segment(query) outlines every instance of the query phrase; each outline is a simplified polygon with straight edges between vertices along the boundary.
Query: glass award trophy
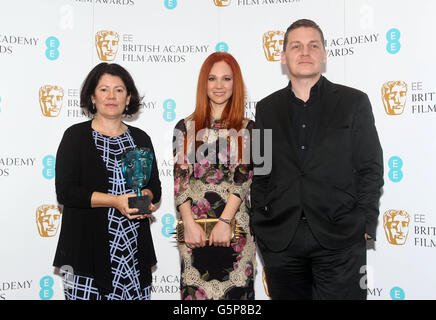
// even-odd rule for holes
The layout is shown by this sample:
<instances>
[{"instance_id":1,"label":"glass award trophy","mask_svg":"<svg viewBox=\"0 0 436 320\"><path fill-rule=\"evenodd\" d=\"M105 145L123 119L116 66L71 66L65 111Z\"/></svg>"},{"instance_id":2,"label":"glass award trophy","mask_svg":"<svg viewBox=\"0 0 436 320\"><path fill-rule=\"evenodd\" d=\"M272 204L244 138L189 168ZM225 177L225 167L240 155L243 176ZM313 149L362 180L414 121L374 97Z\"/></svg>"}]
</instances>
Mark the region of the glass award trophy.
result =
<instances>
[{"instance_id":1,"label":"glass award trophy","mask_svg":"<svg viewBox=\"0 0 436 320\"><path fill-rule=\"evenodd\" d=\"M139 210L138 214L143 214L150 213L149 207L151 200L149 196L143 196L141 191L148 183L151 175L153 160L153 154L149 148L136 148L123 154L121 159L122 165L122 172L126 181L126 185L136 193L137 197L131 197L128 199L130 208L138 208Z\"/></svg>"}]
</instances>

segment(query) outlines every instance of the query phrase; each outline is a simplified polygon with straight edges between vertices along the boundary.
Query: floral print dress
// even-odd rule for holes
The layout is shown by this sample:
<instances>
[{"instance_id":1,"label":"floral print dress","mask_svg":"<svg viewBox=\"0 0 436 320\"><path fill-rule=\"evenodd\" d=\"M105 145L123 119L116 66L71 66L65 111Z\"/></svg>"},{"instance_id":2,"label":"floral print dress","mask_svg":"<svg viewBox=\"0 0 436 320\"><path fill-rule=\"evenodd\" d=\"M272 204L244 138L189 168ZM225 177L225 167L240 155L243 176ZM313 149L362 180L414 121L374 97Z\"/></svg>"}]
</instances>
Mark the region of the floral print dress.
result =
<instances>
[{"instance_id":1,"label":"floral print dress","mask_svg":"<svg viewBox=\"0 0 436 320\"><path fill-rule=\"evenodd\" d=\"M203 218L218 218L221 214L231 193L237 196L243 201L235 216L236 221L246 233L228 247L217 247L206 245L205 247L190 249L183 243L179 243L179 248L181 267L181 296L183 300L217 299L228 300L236 299L241 300L254 300L254 279L256 267L255 244L250 233L249 222L249 205L248 201L249 189L253 172L251 161L232 161L231 155L238 154L238 145L230 141L243 143L243 150L250 145L251 131L255 122L248 120L244 120L243 131L249 134L239 139L233 135L228 138L228 130L218 121L212 121L210 128L205 129L202 143L205 157L192 161L187 160L193 156L193 148L183 141L192 130L193 123L186 120L180 120L175 128L174 160L175 198L176 207L190 200L194 219ZM183 152L185 144L187 148L187 154Z\"/></svg>"}]
</instances>

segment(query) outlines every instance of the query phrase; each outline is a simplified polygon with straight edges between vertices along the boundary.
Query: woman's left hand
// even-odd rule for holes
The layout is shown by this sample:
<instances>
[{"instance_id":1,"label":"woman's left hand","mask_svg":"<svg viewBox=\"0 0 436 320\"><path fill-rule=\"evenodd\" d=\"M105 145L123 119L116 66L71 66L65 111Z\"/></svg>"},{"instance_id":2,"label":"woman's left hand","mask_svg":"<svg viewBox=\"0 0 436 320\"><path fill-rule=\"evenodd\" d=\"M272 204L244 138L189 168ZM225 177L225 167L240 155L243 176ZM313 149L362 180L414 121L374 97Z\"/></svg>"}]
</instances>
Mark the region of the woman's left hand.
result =
<instances>
[{"instance_id":1,"label":"woman's left hand","mask_svg":"<svg viewBox=\"0 0 436 320\"><path fill-rule=\"evenodd\" d=\"M209 244L210 246L214 245L215 246L228 247L230 246L231 234L231 230L230 225L222 221L218 221L215 225L210 234L209 239Z\"/></svg>"}]
</instances>

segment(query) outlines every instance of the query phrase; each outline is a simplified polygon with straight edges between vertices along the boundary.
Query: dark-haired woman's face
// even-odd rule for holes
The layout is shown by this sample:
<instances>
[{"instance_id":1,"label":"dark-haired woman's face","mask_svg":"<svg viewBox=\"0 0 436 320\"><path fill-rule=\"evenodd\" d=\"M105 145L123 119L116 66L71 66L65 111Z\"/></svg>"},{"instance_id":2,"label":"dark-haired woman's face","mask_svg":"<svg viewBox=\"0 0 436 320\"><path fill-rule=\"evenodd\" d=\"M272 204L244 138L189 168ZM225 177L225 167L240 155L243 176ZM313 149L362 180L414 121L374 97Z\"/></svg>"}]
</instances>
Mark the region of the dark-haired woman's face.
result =
<instances>
[{"instance_id":1,"label":"dark-haired woman's face","mask_svg":"<svg viewBox=\"0 0 436 320\"><path fill-rule=\"evenodd\" d=\"M210 72L208 77L207 94L211 102L212 106L220 108L225 106L231 97L233 93L233 73L231 67L227 63L223 61L219 61L214 64Z\"/></svg>"},{"instance_id":2,"label":"dark-haired woman's face","mask_svg":"<svg viewBox=\"0 0 436 320\"><path fill-rule=\"evenodd\" d=\"M130 103L130 95L127 95L127 90L124 83L120 77L108 74L104 74L100 79L95 89L94 94L91 98L93 103L95 106L97 111L97 115L107 118L121 118L126 106Z\"/></svg>"}]
</instances>

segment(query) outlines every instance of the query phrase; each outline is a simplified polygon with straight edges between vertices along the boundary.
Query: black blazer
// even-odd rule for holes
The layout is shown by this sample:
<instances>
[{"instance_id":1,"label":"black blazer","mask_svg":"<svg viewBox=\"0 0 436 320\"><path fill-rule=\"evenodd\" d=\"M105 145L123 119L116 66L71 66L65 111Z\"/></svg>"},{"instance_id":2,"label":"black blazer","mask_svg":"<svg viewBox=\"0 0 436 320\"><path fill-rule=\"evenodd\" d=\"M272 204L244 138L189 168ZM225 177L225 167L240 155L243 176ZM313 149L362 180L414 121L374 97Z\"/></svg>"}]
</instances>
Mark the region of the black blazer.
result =
<instances>
[{"instance_id":1,"label":"black blazer","mask_svg":"<svg viewBox=\"0 0 436 320\"><path fill-rule=\"evenodd\" d=\"M107 170L105 165L95 146L92 134L91 120L70 126L65 132L58 148L56 159L56 174L55 183L58 202L64 205L60 235L53 265L59 267L66 265L71 266L75 274L93 277L98 287L108 290L112 290L112 277L110 263L107 208L91 208L91 196L94 191L107 193L109 186ZM145 271L156 263L156 258L148 218L140 221L138 236L138 254L139 268L142 270L140 280L142 287L151 284L151 280L144 277L151 272ZM156 157L154 157L152 174L147 188L153 192L153 204L161 199L161 184L159 178ZM132 126L128 126L135 143L139 147L147 147L154 151L151 140L145 132Z\"/></svg>"},{"instance_id":2,"label":"black blazer","mask_svg":"<svg viewBox=\"0 0 436 320\"><path fill-rule=\"evenodd\" d=\"M272 129L272 168L270 174L254 175L251 187L251 226L258 240L271 251L281 251L287 247L293 237L303 210L315 236L322 246L331 249L343 248L356 241L362 240L365 232L374 238L379 212L380 189L383 184L383 160L382 151L375 126L370 102L366 94L355 89L332 83L325 78L323 82L320 115L316 122L307 153L304 162L300 160L292 132L290 116L288 110L291 99L291 86L284 88L259 101L256 107L255 129Z\"/></svg>"}]
</instances>

